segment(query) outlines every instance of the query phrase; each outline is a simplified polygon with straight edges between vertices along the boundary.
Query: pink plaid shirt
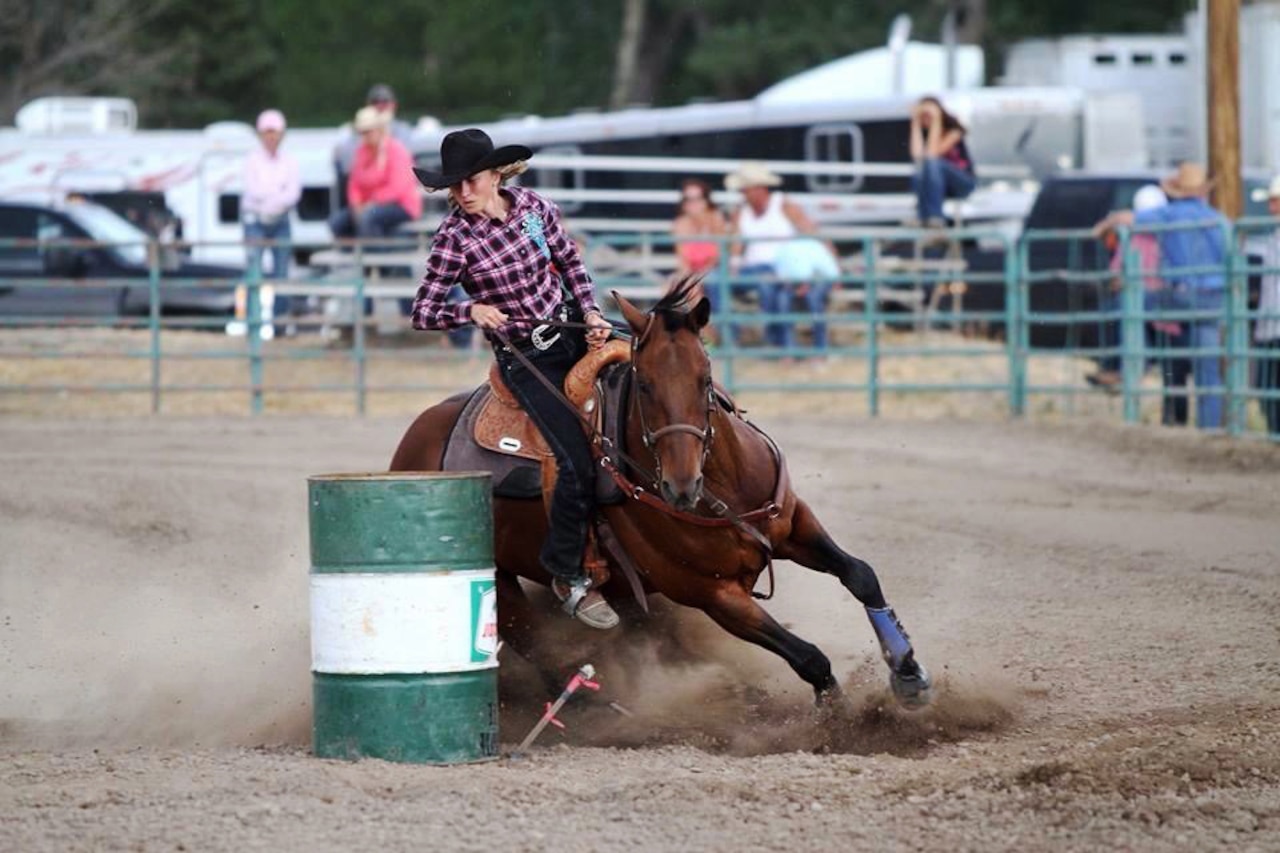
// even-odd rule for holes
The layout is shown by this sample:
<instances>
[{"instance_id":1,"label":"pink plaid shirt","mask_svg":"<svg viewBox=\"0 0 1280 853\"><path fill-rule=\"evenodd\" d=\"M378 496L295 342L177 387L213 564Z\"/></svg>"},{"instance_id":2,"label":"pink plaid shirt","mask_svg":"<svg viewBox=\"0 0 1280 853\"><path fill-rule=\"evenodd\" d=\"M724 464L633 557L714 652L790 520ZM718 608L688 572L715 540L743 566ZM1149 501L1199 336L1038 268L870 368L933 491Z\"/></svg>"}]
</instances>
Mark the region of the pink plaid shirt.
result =
<instances>
[{"instance_id":1,"label":"pink plaid shirt","mask_svg":"<svg viewBox=\"0 0 1280 853\"><path fill-rule=\"evenodd\" d=\"M412 321L414 329L452 329L471 323L470 312L473 301L496 307L512 318L502 329L511 339L525 338L540 321L550 318L562 300L560 277L585 312L598 311L593 284L576 247L562 225L558 207L531 191L514 186L500 189L511 205L504 221L493 220L483 215L470 216L455 206L445 218L436 232L413 308ZM460 284L470 298L450 304L448 297L455 284Z\"/></svg>"}]
</instances>

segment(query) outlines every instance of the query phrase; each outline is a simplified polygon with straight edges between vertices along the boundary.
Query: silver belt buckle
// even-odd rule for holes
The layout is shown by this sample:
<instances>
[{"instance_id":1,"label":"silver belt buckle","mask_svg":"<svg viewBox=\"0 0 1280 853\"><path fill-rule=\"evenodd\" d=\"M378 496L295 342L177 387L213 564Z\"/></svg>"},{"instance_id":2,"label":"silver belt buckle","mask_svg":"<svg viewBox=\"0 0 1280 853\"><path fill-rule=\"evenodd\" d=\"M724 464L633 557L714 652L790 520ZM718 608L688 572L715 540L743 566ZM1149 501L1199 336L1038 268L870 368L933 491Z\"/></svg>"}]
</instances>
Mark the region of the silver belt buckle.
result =
<instances>
[{"instance_id":1,"label":"silver belt buckle","mask_svg":"<svg viewBox=\"0 0 1280 853\"><path fill-rule=\"evenodd\" d=\"M547 331L555 328L546 324L542 324L534 328L530 334L530 340L536 349L540 351L544 351L548 349L560 339L561 333L558 331L549 338L544 336Z\"/></svg>"}]
</instances>

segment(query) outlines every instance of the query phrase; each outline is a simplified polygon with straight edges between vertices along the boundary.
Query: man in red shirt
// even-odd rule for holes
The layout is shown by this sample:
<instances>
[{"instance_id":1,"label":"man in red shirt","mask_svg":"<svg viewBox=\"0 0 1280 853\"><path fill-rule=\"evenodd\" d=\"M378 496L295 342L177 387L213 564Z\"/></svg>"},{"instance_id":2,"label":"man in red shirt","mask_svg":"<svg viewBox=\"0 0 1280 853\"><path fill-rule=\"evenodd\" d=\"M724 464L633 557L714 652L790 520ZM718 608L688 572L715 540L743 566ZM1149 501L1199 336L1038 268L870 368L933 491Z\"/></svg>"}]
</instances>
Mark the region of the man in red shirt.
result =
<instances>
[{"instance_id":1,"label":"man in red shirt","mask_svg":"<svg viewBox=\"0 0 1280 853\"><path fill-rule=\"evenodd\" d=\"M361 138L347 183L348 208L334 214L330 219L330 227L335 237L375 238L388 236L401 224L419 217L422 211L422 196L412 170L412 158L405 146L390 135L388 115L368 105L357 112L353 127Z\"/></svg>"}]
</instances>

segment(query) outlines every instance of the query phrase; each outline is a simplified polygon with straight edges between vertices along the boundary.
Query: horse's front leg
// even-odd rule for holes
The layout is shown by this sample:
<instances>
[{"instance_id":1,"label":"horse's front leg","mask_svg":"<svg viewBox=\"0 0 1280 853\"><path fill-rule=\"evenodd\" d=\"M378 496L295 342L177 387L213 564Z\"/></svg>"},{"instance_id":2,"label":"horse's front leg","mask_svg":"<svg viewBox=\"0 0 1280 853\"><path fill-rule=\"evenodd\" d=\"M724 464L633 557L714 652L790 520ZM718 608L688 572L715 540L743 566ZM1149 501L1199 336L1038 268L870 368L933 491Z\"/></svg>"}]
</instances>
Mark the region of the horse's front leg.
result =
<instances>
[{"instance_id":1,"label":"horse's front leg","mask_svg":"<svg viewBox=\"0 0 1280 853\"><path fill-rule=\"evenodd\" d=\"M547 641L545 629L549 620L547 614L533 605L516 575L500 569L495 574L497 593L499 635L505 644L531 665L537 673L545 691L552 696L556 695L578 664L565 658L564 654L555 654L556 644Z\"/></svg>"},{"instance_id":2,"label":"horse's front leg","mask_svg":"<svg viewBox=\"0 0 1280 853\"><path fill-rule=\"evenodd\" d=\"M894 611L886 602L874 571L869 564L843 551L833 540L807 505L797 498L789 537L776 547L774 556L792 560L800 564L835 576L863 604L890 670L890 684L895 697L904 707L914 709L927 705L932 700L932 681L926 669L916 659L914 650Z\"/></svg>"},{"instance_id":3,"label":"horse's front leg","mask_svg":"<svg viewBox=\"0 0 1280 853\"><path fill-rule=\"evenodd\" d=\"M754 600L746 589L733 582L725 582L719 585L709 601L703 603L702 608L716 623L737 637L762 647L782 657L802 679L813 687L817 699L820 703L839 695L839 686L832 674L830 661L819 648L789 632L779 624Z\"/></svg>"}]
</instances>

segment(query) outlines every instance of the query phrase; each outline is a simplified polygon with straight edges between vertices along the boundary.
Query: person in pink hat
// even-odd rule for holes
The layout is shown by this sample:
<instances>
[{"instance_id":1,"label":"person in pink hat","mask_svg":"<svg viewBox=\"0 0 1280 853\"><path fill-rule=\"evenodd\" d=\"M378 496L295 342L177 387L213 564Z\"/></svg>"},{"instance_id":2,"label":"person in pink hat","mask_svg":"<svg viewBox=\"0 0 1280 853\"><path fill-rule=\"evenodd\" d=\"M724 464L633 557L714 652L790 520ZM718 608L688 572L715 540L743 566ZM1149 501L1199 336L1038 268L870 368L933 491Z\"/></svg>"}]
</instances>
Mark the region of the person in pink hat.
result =
<instances>
[{"instance_id":1,"label":"person in pink hat","mask_svg":"<svg viewBox=\"0 0 1280 853\"><path fill-rule=\"evenodd\" d=\"M290 251L288 243L291 236L290 213L301 196L300 172L297 160L281 148L287 125L284 115L278 109L267 109L259 114L256 124L260 145L250 152L244 164L240 212L247 252L247 264L269 278L282 279L288 275ZM287 297L276 297L275 310L277 317L288 313ZM270 270L261 270L264 251L269 251L272 260Z\"/></svg>"}]
</instances>

